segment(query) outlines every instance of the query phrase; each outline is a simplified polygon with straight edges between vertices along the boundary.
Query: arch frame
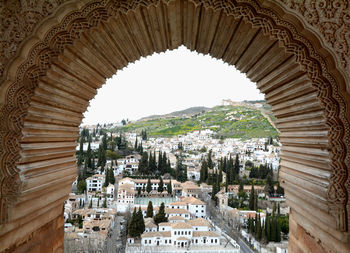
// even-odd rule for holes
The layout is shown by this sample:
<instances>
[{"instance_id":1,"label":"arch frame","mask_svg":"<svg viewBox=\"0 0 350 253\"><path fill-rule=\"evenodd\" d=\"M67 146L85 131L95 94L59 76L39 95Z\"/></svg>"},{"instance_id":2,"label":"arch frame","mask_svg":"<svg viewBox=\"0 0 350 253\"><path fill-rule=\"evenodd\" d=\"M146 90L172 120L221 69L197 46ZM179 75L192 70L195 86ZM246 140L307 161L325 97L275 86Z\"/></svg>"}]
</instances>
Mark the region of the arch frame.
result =
<instances>
[{"instance_id":1,"label":"arch frame","mask_svg":"<svg viewBox=\"0 0 350 253\"><path fill-rule=\"evenodd\" d=\"M268 1L262 2L253 0L231 1L215 1L193 0L195 4L216 10L221 9L225 14L243 18L253 26L263 29L264 33L279 41L285 47L286 51L294 54L303 71L307 72L314 85L318 90L318 96L324 108L326 122L329 128L329 137L332 172L328 194L330 212L334 213L339 231L348 232L350 207L350 179L349 175L350 161L349 149L350 145L349 109L346 101L350 101L347 86L349 78L339 66L331 50L325 47L322 39L303 22L293 14L288 12L283 4ZM45 73L57 56L62 53L67 45L71 45L86 30L96 27L121 11L126 13L142 6L156 5L164 0L134 1L124 2L123 1L88 1L77 4L67 3L59 7L55 13L55 18L45 19L33 37L26 40L21 48L21 52L13 62L6 72L6 78L2 84L0 95L4 101L1 105L0 114L1 125L0 130L0 140L2 145L0 150L1 172L1 191L0 220L3 225L11 220L10 211L20 195L23 183L17 165L21 158L20 146L22 135L23 123L38 81ZM169 48L176 48L180 41L173 40ZM76 11L69 11L72 7Z\"/></svg>"}]
</instances>

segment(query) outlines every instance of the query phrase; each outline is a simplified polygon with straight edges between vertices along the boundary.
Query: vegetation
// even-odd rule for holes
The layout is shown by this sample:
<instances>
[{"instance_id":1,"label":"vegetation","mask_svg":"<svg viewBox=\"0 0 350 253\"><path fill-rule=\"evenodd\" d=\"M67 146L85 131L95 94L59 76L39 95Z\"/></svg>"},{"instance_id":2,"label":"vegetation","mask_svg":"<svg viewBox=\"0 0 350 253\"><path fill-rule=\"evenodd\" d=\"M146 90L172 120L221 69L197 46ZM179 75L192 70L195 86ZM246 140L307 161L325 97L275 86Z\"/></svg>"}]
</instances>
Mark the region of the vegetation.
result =
<instances>
[{"instance_id":1,"label":"vegetation","mask_svg":"<svg viewBox=\"0 0 350 253\"><path fill-rule=\"evenodd\" d=\"M289 215L281 217L279 209L279 204L278 206L278 210L276 214L276 207L274 206L272 214L267 214L265 221L262 224L260 214L253 218L249 218L248 223L248 229L249 233L253 235L257 240L263 243L267 243L272 241L275 242L281 242L281 231L286 235L289 231Z\"/></svg>"},{"instance_id":2,"label":"vegetation","mask_svg":"<svg viewBox=\"0 0 350 253\"><path fill-rule=\"evenodd\" d=\"M167 219L165 212L165 207L164 202L162 202L159 209L158 213L155 215L153 219L154 221L157 225L162 222L166 222L168 221L168 217Z\"/></svg>"},{"instance_id":3,"label":"vegetation","mask_svg":"<svg viewBox=\"0 0 350 253\"><path fill-rule=\"evenodd\" d=\"M137 212L135 207L132 215L129 222L128 223L128 233L130 237L139 237L145 230L145 225L144 220L140 206Z\"/></svg>"},{"instance_id":4,"label":"vegetation","mask_svg":"<svg viewBox=\"0 0 350 253\"><path fill-rule=\"evenodd\" d=\"M278 135L276 129L271 125L266 117L262 114L260 110L252 107L240 106L216 106L204 112L189 116L178 116L153 118L149 120L142 120L114 129L114 131L137 132L142 133L142 138L149 136L152 137L169 137L177 135L182 135L197 130L212 129L215 133L215 138L256 138L270 136L274 137Z\"/></svg>"},{"instance_id":5,"label":"vegetation","mask_svg":"<svg viewBox=\"0 0 350 253\"><path fill-rule=\"evenodd\" d=\"M152 201L149 201L146 213L146 218L147 218L151 217L152 219L153 215L153 206Z\"/></svg>"}]
</instances>

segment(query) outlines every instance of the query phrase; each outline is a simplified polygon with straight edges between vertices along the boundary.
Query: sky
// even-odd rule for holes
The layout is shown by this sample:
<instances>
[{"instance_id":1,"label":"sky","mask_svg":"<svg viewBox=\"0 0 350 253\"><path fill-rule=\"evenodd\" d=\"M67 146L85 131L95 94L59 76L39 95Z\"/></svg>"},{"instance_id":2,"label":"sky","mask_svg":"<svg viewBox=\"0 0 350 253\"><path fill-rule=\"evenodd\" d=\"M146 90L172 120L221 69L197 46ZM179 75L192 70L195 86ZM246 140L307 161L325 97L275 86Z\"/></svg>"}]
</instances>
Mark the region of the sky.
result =
<instances>
[{"instance_id":1,"label":"sky","mask_svg":"<svg viewBox=\"0 0 350 253\"><path fill-rule=\"evenodd\" d=\"M234 101L253 100L259 100L264 99L264 95L260 93L255 84L251 82L244 74L220 60L212 58L208 55L204 55L193 52L182 46L178 49L158 54L157 53L130 64L125 68L119 71L102 86L93 100L90 101L90 105L84 115L83 125L102 123L112 123L121 121L123 119L136 120L146 116L157 114L164 114L197 106L214 107L212 106L221 105L222 99L230 99Z\"/></svg>"}]
</instances>

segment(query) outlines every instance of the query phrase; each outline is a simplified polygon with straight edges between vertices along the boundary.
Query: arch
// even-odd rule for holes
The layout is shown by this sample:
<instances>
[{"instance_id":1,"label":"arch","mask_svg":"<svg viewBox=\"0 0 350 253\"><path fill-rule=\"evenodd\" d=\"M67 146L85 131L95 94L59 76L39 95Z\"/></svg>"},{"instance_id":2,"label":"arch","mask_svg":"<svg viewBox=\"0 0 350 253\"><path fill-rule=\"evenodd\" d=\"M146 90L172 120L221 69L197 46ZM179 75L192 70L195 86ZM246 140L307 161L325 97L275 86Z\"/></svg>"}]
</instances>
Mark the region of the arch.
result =
<instances>
[{"instance_id":1,"label":"arch","mask_svg":"<svg viewBox=\"0 0 350 253\"><path fill-rule=\"evenodd\" d=\"M349 94L347 90L349 79L343 63L314 28L309 26L301 16L288 9L285 4L266 1L243 0L239 1L161 0L125 1L93 1L69 2L62 4L37 26L33 33L22 43L21 50L4 72L1 87L0 134L1 146L1 230L0 237L4 248L16 247L43 225L53 222L62 229L62 224L55 219L63 212L59 207L67 195L76 170L74 154L77 132L83 113L99 87L118 70L143 56L176 48L182 44L192 50L219 58L245 72L250 79L255 81L270 103L277 118L283 146L281 181L286 190L288 200L292 208L291 250L306 250L308 246L303 241L296 243L300 232L308 240L308 233L323 250L335 249L340 251L348 248L349 198L350 185L349 172ZM41 203L32 204L41 195ZM45 178L49 183L41 183Z\"/></svg>"}]
</instances>

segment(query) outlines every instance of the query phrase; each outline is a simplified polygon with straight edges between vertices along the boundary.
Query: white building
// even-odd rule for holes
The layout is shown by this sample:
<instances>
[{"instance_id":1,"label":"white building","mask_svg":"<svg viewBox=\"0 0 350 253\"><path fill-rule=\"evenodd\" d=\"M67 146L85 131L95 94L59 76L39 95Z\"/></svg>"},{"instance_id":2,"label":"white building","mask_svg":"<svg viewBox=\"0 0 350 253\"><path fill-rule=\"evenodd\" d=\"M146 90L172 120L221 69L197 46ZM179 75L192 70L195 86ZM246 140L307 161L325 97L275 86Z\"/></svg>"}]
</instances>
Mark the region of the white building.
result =
<instances>
[{"instance_id":1,"label":"white building","mask_svg":"<svg viewBox=\"0 0 350 253\"><path fill-rule=\"evenodd\" d=\"M207 252L224 252L239 253L240 249L239 245L231 239L230 241L223 237L218 233L213 231L209 222L202 218L197 219L184 222L177 222L173 223L167 222L159 224L159 230L157 231L144 232L141 236L141 242L138 246L135 242L127 243L126 252L139 252L136 250L142 248L142 252L178 252L182 250L182 252L200 252L204 250Z\"/></svg>"},{"instance_id":2,"label":"white building","mask_svg":"<svg viewBox=\"0 0 350 253\"><path fill-rule=\"evenodd\" d=\"M101 192L105 181L105 175L97 174L96 174L91 177L88 177L86 180L86 185L87 191L96 191Z\"/></svg>"},{"instance_id":3,"label":"white building","mask_svg":"<svg viewBox=\"0 0 350 253\"><path fill-rule=\"evenodd\" d=\"M133 180L129 178L124 178L119 181L118 185L117 198L117 208L119 212L125 212L132 209L134 206L134 194L135 196L134 184Z\"/></svg>"}]
</instances>

